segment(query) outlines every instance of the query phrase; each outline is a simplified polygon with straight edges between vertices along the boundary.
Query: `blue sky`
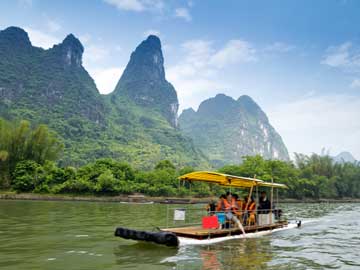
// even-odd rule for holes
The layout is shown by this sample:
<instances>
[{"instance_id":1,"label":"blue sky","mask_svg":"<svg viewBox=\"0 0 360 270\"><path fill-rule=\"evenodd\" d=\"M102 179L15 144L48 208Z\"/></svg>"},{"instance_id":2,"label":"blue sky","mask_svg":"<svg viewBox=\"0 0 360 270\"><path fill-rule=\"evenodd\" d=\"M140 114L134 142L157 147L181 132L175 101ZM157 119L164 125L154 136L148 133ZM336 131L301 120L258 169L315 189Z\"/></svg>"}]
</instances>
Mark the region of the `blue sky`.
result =
<instances>
[{"instance_id":1,"label":"blue sky","mask_svg":"<svg viewBox=\"0 0 360 270\"><path fill-rule=\"evenodd\" d=\"M360 1L353 0L281 1L216 1L190 0L186 1L164 0L98 0L88 1L2 0L0 4L0 30L12 25L23 27L28 32L33 45L48 48L64 39L67 34L74 33L85 46L84 65L95 80L100 92L107 93L112 91L129 59L131 52L150 33L157 34L162 41L167 77L177 90L181 109L192 106L195 110L200 102L221 92L236 98L245 93L253 97L269 116L270 121L281 135L290 152L317 153L324 147L334 154L344 150L349 151L360 160Z\"/></svg>"}]
</instances>

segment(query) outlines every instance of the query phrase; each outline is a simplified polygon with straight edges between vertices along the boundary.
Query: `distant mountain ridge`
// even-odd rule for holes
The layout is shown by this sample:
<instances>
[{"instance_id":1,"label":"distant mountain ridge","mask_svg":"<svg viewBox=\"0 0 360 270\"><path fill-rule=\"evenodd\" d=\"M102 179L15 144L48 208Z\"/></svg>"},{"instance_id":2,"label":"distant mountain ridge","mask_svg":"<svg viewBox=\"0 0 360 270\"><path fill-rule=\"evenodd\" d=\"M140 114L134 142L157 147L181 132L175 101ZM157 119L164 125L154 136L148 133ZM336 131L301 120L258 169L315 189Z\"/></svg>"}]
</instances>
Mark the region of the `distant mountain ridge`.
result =
<instances>
[{"instance_id":1,"label":"distant mountain ridge","mask_svg":"<svg viewBox=\"0 0 360 270\"><path fill-rule=\"evenodd\" d=\"M157 109L169 122L173 127L177 126L177 116L179 104L176 91L172 85L165 79L164 60L161 48L161 43L159 38L151 34L147 39L142 42L131 55L130 60L125 69L114 91L111 95L117 97L127 98L137 105L142 106L149 107L153 109Z\"/></svg>"},{"instance_id":2,"label":"distant mountain ridge","mask_svg":"<svg viewBox=\"0 0 360 270\"><path fill-rule=\"evenodd\" d=\"M25 119L35 123L45 123L58 132L65 142L65 154L62 163L76 166L101 157L111 157L130 162L136 167L151 168L153 164L162 159L168 159L180 166L186 165L207 167L207 161L200 151L195 149L190 139L186 138L176 129L178 104L176 92L172 85L166 81L160 41L157 37L151 36L140 44L132 55L128 65L115 90L111 95L105 96L100 94L93 80L81 64L84 48L81 43L74 35L70 34L60 43L47 50L32 46L27 34L22 28L10 27L0 32L0 116L9 119Z\"/></svg>"},{"instance_id":3,"label":"distant mountain ridge","mask_svg":"<svg viewBox=\"0 0 360 270\"><path fill-rule=\"evenodd\" d=\"M241 162L243 156L259 154L268 159L276 159L289 160L288 152L280 136L270 124L266 115L261 109L249 96L245 95L240 97L236 100L223 94L219 94L212 98L202 101L196 113L193 109L184 110L179 119L180 128L185 134L193 139L196 146L198 147L207 155L214 166L221 166L227 163L237 164Z\"/></svg>"},{"instance_id":4,"label":"distant mountain ridge","mask_svg":"<svg viewBox=\"0 0 360 270\"><path fill-rule=\"evenodd\" d=\"M42 123L48 125L62 136L66 148L63 162L76 165L91 157L99 156L101 151L98 142L103 136L106 126L106 109L104 100L98 91L93 80L82 65L82 57L84 49L79 40L72 35L68 35L62 42L47 50L32 46L27 33L22 28L10 27L0 32L0 116L9 119L24 119L29 120L33 123ZM88 147L93 144L92 148Z\"/></svg>"},{"instance_id":5,"label":"distant mountain ridge","mask_svg":"<svg viewBox=\"0 0 360 270\"><path fill-rule=\"evenodd\" d=\"M249 96L242 96L236 101L224 95L219 95L202 103L197 112L186 109L178 119L178 110L179 104L175 88L166 79L160 39L152 35L140 43L131 55L129 62L114 91L108 95L101 95L96 87L94 81L82 65L83 45L74 35L70 34L60 43L47 50L32 46L27 34L22 28L10 27L0 32L0 117L8 119L27 119L35 124L42 123L47 124L63 138L65 145L65 154L61 163L76 166L101 157L111 157L132 163L135 167L150 168L159 160L168 159L178 166L188 165L205 169L210 167L208 157L212 158L212 164L217 165L241 160L242 155L262 154L264 157L288 159L287 151L280 137L270 125L266 116L255 102ZM194 127L193 123L199 123L200 130ZM200 135L201 132L212 136Z\"/></svg>"},{"instance_id":6,"label":"distant mountain ridge","mask_svg":"<svg viewBox=\"0 0 360 270\"><path fill-rule=\"evenodd\" d=\"M334 162L339 163L344 163L346 162L353 163L357 161L350 152L344 151L340 153L334 157L333 158Z\"/></svg>"},{"instance_id":7,"label":"distant mountain ridge","mask_svg":"<svg viewBox=\"0 0 360 270\"><path fill-rule=\"evenodd\" d=\"M68 35L62 43L53 46L53 48L46 50L32 46L26 32L20 28L10 27L0 32L0 84L2 103L2 109L11 111L17 108L22 108L25 103L28 107L34 111L35 115L29 115L31 118L46 117L45 111L49 109L55 110L59 105L66 109L65 117L67 119L80 114L89 120L99 123L103 122L104 104L93 80L82 66L82 56L84 49L79 40L72 35ZM66 103L66 108L61 105ZM86 102L82 99L86 96Z\"/></svg>"}]
</instances>

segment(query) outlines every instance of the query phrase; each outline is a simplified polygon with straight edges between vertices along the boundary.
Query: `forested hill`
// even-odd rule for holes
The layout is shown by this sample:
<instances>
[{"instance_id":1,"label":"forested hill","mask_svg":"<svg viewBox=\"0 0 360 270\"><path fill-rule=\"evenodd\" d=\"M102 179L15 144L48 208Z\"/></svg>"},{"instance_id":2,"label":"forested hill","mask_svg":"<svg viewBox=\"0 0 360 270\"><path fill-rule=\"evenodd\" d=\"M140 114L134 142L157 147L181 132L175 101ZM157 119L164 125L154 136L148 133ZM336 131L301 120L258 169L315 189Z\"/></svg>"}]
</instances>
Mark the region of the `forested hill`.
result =
<instances>
[{"instance_id":1,"label":"forested hill","mask_svg":"<svg viewBox=\"0 0 360 270\"><path fill-rule=\"evenodd\" d=\"M250 97L245 95L236 100L223 94L218 94L216 97L205 100L201 103L197 112L192 109L188 109L183 111L179 118L180 127L183 132L194 140L195 145L203 150L213 164L218 167L227 164L239 164L244 156L253 156L259 154L265 158L270 159L274 159L289 160L288 151L280 136L271 125L266 115L261 109Z\"/></svg>"},{"instance_id":2,"label":"forested hill","mask_svg":"<svg viewBox=\"0 0 360 270\"><path fill-rule=\"evenodd\" d=\"M112 127L109 133L113 139L122 144L111 148L116 155L122 157L137 167L145 164L148 168L152 168L157 161L164 159L168 159L178 165L188 165L203 168L208 168L209 164L206 157L198 150L194 146L190 138L183 136L177 127L178 102L176 90L165 78L164 59L159 38L151 35L139 45L131 55L130 59L113 93L105 97L110 110L108 117Z\"/></svg>"},{"instance_id":3,"label":"forested hill","mask_svg":"<svg viewBox=\"0 0 360 270\"><path fill-rule=\"evenodd\" d=\"M1 103L0 110L1 116L21 118L25 118L48 124L58 130L66 138L76 139L79 135L78 127L86 124L93 125L89 129L90 134L100 130L105 124L105 108L104 103L92 79L82 65L82 56L84 49L79 40L72 35L68 35L61 44L56 45L48 51L32 46L26 32L20 28L10 27L0 33L0 91Z\"/></svg>"},{"instance_id":4,"label":"forested hill","mask_svg":"<svg viewBox=\"0 0 360 270\"><path fill-rule=\"evenodd\" d=\"M159 38L151 34L146 40L141 43L131 55L130 60L113 93L110 94L113 100L120 99L133 103L136 105L158 111L173 127L177 127L178 109L179 105L176 91L172 85L165 79L164 60L161 48L161 43Z\"/></svg>"},{"instance_id":5,"label":"forested hill","mask_svg":"<svg viewBox=\"0 0 360 270\"><path fill-rule=\"evenodd\" d=\"M177 166L191 166L204 169L214 166L218 167L228 162L239 163L242 156L260 154L267 158L288 159L287 151L280 137L271 126L266 116L250 97L244 96L235 101L223 95L219 95L202 103L197 113L189 111L181 116L181 130L178 123L178 109L179 105L176 91L172 84L166 80L163 57L160 39L152 35L140 43L131 55L129 62L113 93L104 96L99 93L93 80L82 65L82 56L85 49L77 38L71 34L60 43L47 50L32 46L27 34L22 28L10 27L0 32L0 117L10 120L29 120L33 125L45 124L58 133L64 143L64 154L60 160L60 165L69 165L77 167L103 157L108 157L128 162L137 168L152 168L157 161L168 159Z\"/></svg>"},{"instance_id":6,"label":"forested hill","mask_svg":"<svg viewBox=\"0 0 360 270\"><path fill-rule=\"evenodd\" d=\"M177 119L178 102L175 89L165 79L160 40L153 36L142 42L132 55L129 63L113 95L109 96L100 95L93 80L82 65L83 46L77 38L71 34L66 37L63 42L47 50L32 46L27 34L22 28L10 27L0 32L0 117L15 120L29 120L35 124L46 124L61 136L65 144L65 152L60 164L78 166L101 157L111 157L129 162L136 167L152 168L153 164L163 159L168 159L178 165L209 167L206 158L194 148L191 140L185 137L175 128Z\"/></svg>"}]
</instances>

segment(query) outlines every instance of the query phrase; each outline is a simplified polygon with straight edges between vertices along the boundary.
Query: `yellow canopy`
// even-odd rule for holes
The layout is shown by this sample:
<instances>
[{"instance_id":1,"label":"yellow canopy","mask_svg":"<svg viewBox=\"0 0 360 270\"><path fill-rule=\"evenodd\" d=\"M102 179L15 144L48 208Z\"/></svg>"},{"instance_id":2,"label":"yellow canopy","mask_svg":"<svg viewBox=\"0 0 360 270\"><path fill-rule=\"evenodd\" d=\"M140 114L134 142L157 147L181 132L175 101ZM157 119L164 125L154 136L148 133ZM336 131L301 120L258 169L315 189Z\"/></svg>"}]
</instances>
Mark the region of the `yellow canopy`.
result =
<instances>
[{"instance_id":1,"label":"yellow canopy","mask_svg":"<svg viewBox=\"0 0 360 270\"><path fill-rule=\"evenodd\" d=\"M280 188L289 188L284 184L275 183L267 182L263 182L257 185L260 186L269 187Z\"/></svg>"},{"instance_id":2,"label":"yellow canopy","mask_svg":"<svg viewBox=\"0 0 360 270\"><path fill-rule=\"evenodd\" d=\"M205 182L217 184L224 186L233 187L243 187L247 188L248 187L261 186L270 187L283 188L287 188L286 185L266 182L262 180L253 178L243 177L225 174L215 172L201 171L197 171L199 172L194 172L183 175L179 177L180 180Z\"/></svg>"}]
</instances>

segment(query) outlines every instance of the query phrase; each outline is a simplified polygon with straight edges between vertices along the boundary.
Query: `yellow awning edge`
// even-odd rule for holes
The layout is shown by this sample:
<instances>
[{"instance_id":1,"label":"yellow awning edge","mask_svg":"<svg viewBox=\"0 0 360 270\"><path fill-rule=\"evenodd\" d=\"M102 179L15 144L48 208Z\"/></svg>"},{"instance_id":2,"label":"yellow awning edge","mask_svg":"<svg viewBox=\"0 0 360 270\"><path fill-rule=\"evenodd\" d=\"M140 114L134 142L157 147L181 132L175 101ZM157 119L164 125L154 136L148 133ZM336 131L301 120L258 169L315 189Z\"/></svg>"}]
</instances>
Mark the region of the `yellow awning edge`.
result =
<instances>
[{"instance_id":1,"label":"yellow awning edge","mask_svg":"<svg viewBox=\"0 0 360 270\"><path fill-rule=\"evenodd\" d=\"M204 171L196 171L198 172L193 172L183 175L179 177L180 180L191 181L195 181L211 183L231 187L252 187L259 186L279 188L287 188L287 186L283 184L266 182L262 180L254 178L243 177L226 174L216 172Z\"/></svg>"}]
</instances>

